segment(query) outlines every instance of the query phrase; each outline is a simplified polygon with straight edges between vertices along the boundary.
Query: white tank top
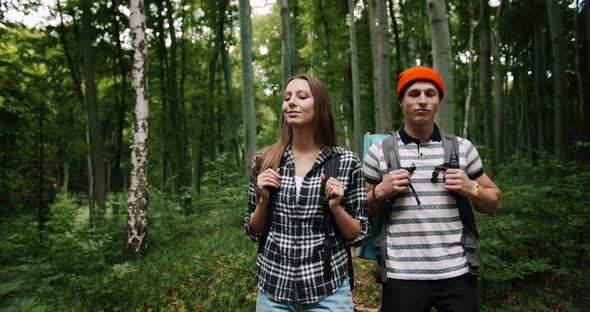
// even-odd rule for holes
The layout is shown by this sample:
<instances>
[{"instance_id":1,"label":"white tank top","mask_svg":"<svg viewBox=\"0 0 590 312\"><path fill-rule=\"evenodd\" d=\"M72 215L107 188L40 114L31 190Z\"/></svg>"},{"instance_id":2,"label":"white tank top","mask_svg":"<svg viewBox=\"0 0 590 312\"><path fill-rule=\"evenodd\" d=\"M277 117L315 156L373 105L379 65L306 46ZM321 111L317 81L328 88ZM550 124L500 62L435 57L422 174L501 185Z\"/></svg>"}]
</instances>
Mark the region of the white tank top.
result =
<instances>
[{"instance_id":1,"label":"white tank top","mask_svg":"<svg viewBox=\"0 0 590 312\"><path fill-rule=\"evenodd\" d=\"M300 190L303 182L304 178L303 176L294 176L295 180L296 188L296 202L298 202Z\"/></svg>"}]
</instances>

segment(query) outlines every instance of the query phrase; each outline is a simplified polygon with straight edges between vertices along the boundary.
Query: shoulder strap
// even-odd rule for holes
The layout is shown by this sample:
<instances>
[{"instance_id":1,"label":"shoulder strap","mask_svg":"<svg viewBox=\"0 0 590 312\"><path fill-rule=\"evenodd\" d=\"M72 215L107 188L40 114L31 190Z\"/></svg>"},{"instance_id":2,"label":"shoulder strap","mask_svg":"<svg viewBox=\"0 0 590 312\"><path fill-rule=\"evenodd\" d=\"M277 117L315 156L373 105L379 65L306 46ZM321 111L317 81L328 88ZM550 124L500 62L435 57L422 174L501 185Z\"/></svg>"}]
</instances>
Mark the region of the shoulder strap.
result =
<instances>
[{"instance_id":1,"label":"shoulder strap","mask_svg":"<svg viewBox=\"0 0 590 312\"><path fill-rule=\"evenodd\" d=\"M387 165L387 171L389 172L401 168L399 157L398 145L397 136L397 131L393 131L389 133L389 137L382 141L382 149L385 161Z\"/></svg>"},{"instance_id":2,"label":"shoulder strap","mask_svg":"<svg viewBox=\"0 0 590 312\"><path fill-rule=\"evenodd\" d=\"M445 134L441 128L440 130L441 138L445 156L445 162L451 166L459 167L459 144L458 139L456 136L449 134ZM479 236L478 233L471 204L467 199L457 196L457 198L459 209L460 217L463 224L466 227L477 237Z\"/></svg>"},{"instance_id":3,"label":"shoulder strap","mask_svg":"<svg viewBox=\"0 0 590 312\"><path fill-rule=\"evenodd\" d=\"M384 284L387 282L387 269L386 265L387 255L387 228L391 215L391 205L389 201L385 201L384 205L380 210L379 219L381 230L375 241L377 263L374 275L379 283ZM382 148L384 159L386 163L386 171L389 172L401 168L398 146L397 131L393 131L389 133L388 138L382 141Z\"/></svg>"},{"instance_id":4,"label":"shoulder strap","mask_svg":"<svg viewBox=\"0 0 590 312\"><path fill-rule=\"evenodd\" d=\"M262 253L269 233L273 218L273 211L274 201L276 189L272 188L269 191L269 202L267 210L267 219L262 233L258 241L258 247L257 252L258 254ZM256 158L255 163L255 170L254 175L257 176L260 174L261 167L263 162L263 158L262 154Z\"/></svg>"},{"instance_id":5,"label":"shoulder strap","mask_svg":"<svg viewBox=\"0 0 590 312\"><path fill-rule=\"evenodd\" d=\"M444 152L444 164L454 164L459 165L459 145L458 140L456 136L450 134L446 134L443 130L439 128L442 144Z\"/></svg>"},{"instance_id":6,"label":"shoulder strap","mask_svg":"<svg viewBox=\"0 0 590 312\"><path fill-rule=\"evenodd\" d=\"M323 214L324 215L322 225L325 236L323 245L324 251L324 273L325 279L329 279L331 272L331 251L330 228L332 221L329 205L329 199L325 197L325 187L326 181L332 177L338 176L337 175L339 159L339 154L330 153L324 163L324 171L325 179L321 182L320 193L320 202L322 206Z\"/></svg>"}]
</instances>

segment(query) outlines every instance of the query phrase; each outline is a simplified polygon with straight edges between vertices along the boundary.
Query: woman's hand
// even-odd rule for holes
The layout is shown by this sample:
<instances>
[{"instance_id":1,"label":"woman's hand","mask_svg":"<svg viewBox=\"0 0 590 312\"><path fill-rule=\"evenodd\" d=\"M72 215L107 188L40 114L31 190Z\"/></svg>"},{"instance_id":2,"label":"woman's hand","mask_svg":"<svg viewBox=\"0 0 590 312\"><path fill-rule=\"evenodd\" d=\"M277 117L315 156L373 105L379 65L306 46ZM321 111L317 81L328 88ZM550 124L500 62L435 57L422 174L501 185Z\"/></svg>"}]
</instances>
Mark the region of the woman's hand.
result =
<instances>
[{"instance_id":1,"label":"woman's hand","mask_svg":"<svg viewBox=\"0 0 590 312\"><path fill-rule=\"evenodd\" d=\"M256 181L256 185L258 192L259 196L258 201L268 202L270 197L269 187L276 188L280 188L280 167L275 170L268 168L263 172L258 175Z\"/></svg>"},{"instance_id":2,"label":"woman's hand","mask_svg":"<svg viewBox=\"0 0 590 312\"><path fill-rule=\"evenodd\" d=\"M332 210L340 206L340 203L344 196L344 187L342 183L338 180L331 176L325 183L325 195L329 200L329 206L331 210ZM326 178L324 174L321 175L322 183Z\"/></svg>"}]
</instances>

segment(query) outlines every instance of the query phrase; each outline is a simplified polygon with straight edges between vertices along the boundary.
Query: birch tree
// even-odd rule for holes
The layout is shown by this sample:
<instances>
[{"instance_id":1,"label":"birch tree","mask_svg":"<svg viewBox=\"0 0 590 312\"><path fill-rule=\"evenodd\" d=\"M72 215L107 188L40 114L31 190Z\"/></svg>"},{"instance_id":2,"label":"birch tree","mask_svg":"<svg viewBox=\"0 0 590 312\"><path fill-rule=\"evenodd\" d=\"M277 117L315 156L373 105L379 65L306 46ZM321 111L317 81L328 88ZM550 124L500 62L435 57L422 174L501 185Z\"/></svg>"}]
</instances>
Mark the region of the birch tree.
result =
<instances>
[{"instance_id":1,"label":"birch tree","mask_svg":"<svg viewBox=\"0 0 590 312\"><path fill-rule=\"evenodd\" d=\"M348 0L349 25L351 54L351 76L352 89L353 111L354 135L354 145L356 153L362 156L362 141L361 120L360 97L360 86L358 68L358 55L356 43L356 32L354 12L354 0Z\"/></svg>"},{"instance_id":2,"label":"birch tree","mask_svg":"<svg viewBox=\"0 0 590 312\"><path fill-rule=\"evenodd\" d=\"M437 124L450 133L454 133L454 110L453 87L452 64L452 57L449 30L445 0L427 0L427 4L432 40L432 53L434 69L441 75L445 85L445 89L444 104L440 106L437 116Z\"/></svg>"},{"instance_id":3,"label":"birch tree","mask_svg":"<svg viewBox=\"0 0 590 312\"><path fill-rule=\"evenodd\" d=\"M147 169L148 149L147 145L148 131L148 101L147 78L147 43L145 31L145 22L143 0L130 0L130 24L132 40L133 57L132 62L132 90L134 107L133 116L133 136L130 163L131 167L130 184L128 195L128 208L126 248L127 254L132 257L138 256L145 251L147 244L147 226L146 217L148 205L147 188Z\"/></svg>"},{"instance_id":4,"label":"birch tree","mask_svg":"<svg viewBox=\"0 0 590 312\"><path fill-rule=\"evenodd\" d=\"M241 100L243 113L245 134L245 167L248 172L253 156L256 151L256 113L254 97L253 78L252 53L252 37L250 11L250 0L239 0L240 38L241 36L241 67L242 73L241 78L242 96Z\"/></svg>"}]
</instances>

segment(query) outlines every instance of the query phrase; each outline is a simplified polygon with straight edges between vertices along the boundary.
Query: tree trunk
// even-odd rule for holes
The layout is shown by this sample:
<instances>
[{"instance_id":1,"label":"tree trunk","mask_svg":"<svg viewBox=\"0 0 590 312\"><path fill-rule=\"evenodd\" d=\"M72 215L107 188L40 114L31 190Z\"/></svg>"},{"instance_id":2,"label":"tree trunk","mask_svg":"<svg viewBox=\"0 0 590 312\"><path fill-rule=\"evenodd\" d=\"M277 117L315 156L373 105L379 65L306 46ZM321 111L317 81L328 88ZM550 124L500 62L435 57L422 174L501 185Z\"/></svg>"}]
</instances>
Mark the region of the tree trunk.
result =
<instances>
[{"instance_id":1,"label":"tree trunk","mask_svg":"<svg viewBox=\"0 0 590 312\"><path fill-rule=\"evenodd\" d=\"M160 91L161 109L162 142L161 161L161 189L165 191L168 178L171 173L169 169L170 156L168 137L168 107L167 102L168 96L166 75L167 54L166 50L164 32L164 21L161 10L163 9L162 2L158 2L157 22L158 26L157 30L158 44L157 50L159 65Z\"/></svg>"},{"instance_id":2,"label":"tree trunk","mask_svg":"<svg viewBox=\"0 0 590 312\"><path fill-rule=\"evenodd\" d=\"M373 94L375 114L375 133L383 133L384 126L382 126L380 116L381 112L380 99L381 98L380 91L380 69L378 59L379 43L380 39L378 35L378 30L376 24L377 23L376 14L377 7L376 0L368 0L368 20L369 26L372 57L373 89Z\"/></svg>"},{"instance_id":3,"label":"tree trunk","mask_svg":"<svg viewBox=\"0 0 590 312\"><path fill-rule=\"evenodd\" d=\"M369 16L368 20L371 36L371 44L373 60L373 80L375 108L375 128L377 133L386 133L393 128L391 117L391 94L390 55L387 16L387 9L385 0L369 0Z\"/></svg>"},{"instance_id":4,"label":"tree trunk","mask_svg":"<svg viewBox=\"0 0 590 312\"><path fill-rule=\"evenodd\" d=\"M227 105L226 117L227 131L228 149L232 151L236 164L236 169L241 170L240 161L238 135L237 133L235 115L233 109L233 103L232 88L231 83L232 81L231 66L229 58L229 53L228 49L225 45L225 40L221 40L222 47L221 51L222 55L222 62L224 73L225 85L226 89Z\"/></svg>"},{"instance_id":5,"label":"tree trunk","mask_svg":"<svg viewBox=\"0 0 590 312\"><path fill-rule=\"evenodd\" d=\"M170 119L174 134L175 134L176 172L178 182L177 191L187 184L185 174L187 165L186 164L186 157L184 148L186 144L184 142L184 130L182 126L181 116L178 101L177 72L177 59L176 54L177 50L176 37L176 32L174 24L173 8L172 5L171 0L166 0L166 12L168 23L168 27L170 39L170 64L168 72L168 89L170 104L169 109Z\"/></svg>"},{"instance_id":6,"label":"tree trunk","mask_svg":"<svg viewBox=\"0 0 590 312\"><path fill-rule=\"evenodd\" d=\"M357 154L364 158L364 155L362 155L363 147L362 143L363 137L362 138L361 119L360 96L360 85L358 69L358 56L356 38L356 31L354 11L354 0L348 0L349 25L351 56L351 73L352 93L354 133L354 147Z\"/></svg>"},{"instance_id":7,"label":"tree trunk","mask_svg":"<svg viewBox=\"0 0 590 312\"><path fill-rule=\"evenodd\" d=\"M397 77L406 67L402 60L402 56L401 45L399 36L399 32L397 20L395 17L394 8L393 10L394 4L392 0L388 0L390 17L391 18L394 37L394 41L396 54L396 63L393 67L397 70L394 71L394 78L396 84L397 82ZM396 96L397 99L397 93Z\"/></svg>"},{"instance_id":8,"label":"tree trunk","mask_svg":"<svg viewBox=\"0 0 590 312\"><path fill-rule=\"evenodd\" d=\"M290 50L291 52L290 43L289 16L288 0L279 0L280 23L281 31L281 36L282 50L281 54L282 76L282 87L284 88L287 81L292 75L291 61Z\"/></svg>"},{"instance_id":9,"label":"tree trunk","mask_svg":"<svg viewBox=\"0 0 590 312\"><path fill-rule=\"evenodd\" d=\"M583 141L588 142L590 141L590 11L589 2L585 0L584 10L584 15L585 35L584 45L585 57L583 58L584 70L585 74L584 79L584 102L583 111L582 115L585 122L583 123L584 127L582 131L584 134Z\"/></svg>"},{"instance_id":10,"label":"tree trunk","mask_svg":"<svg viewBox=\"0 0 590 312\"><path fill-rule=\"evenodd\" d=\"M38 230L39 242L43 244L43 237L44 225L46 217L45 209L43 201L44 168L44 130L45 106L44 99L41 99L40 104L40 109L38 117L39 134L38 143L38 172L39 176L38 193Z\"/></svg>"},{"instance_id":11,"label":"tree trunk","mask_svg":"<svg viewBox=\"0 0 590 312\"><path fill-rule=\"evenodd\" d=\"M534 112L536 133L535 148L536 152L541 152L547 150L546 142L544 129L546 126L543 117L546 113L545 104L545 99L547 96L546 87L545 40L545 36L543 30L545 25L544 25L541 13L534 15L533 40L534 45L533 50L534 66L535 94L536 94L534 107L529 110ZM544 8L543 0L534 0L534 8L535 12L543 12Z\"/></svg>"},{"instance_id":12,"label":"tree trunk","mask_svg":"<svg viewBox=\"0 0 590 312\"><path fill-rule=\"evenodd\" d=\"M209 83L208 94L209 102L208 127L210 133L208 133L211 156L211 159L216 159L217 155L217 149L215 137L215 128L216 124L215 117L215 93L214 95L215 87L215 77L217 69L218 58L222 47L224 24L225 26L225 13L227 6L227 0L223 0L219 4L217 17L219 20L216 26L215 37L213 40L213 46L210 63L209 64Z\"/></svg>"},{"instance_id":13,"label":"tree trunk","mask_svg":"<svg viewBox=\"0 0 590 312\"><path fill-rule=\"evenodd\" d=\"M187 5L187 0L183 0L181 3L182 12L181 35L181 72L179 90L179 104L181 127L183 133L182 136L182 154L185 159L185 163L182 168L185 178L184 186L188 186L191 182L188 168L190 167L189 160L189 144L190 139L188 134L187 125L187 118L188 120L186 109L185 91L186 69L186 35L185 37L187 21L185 5Z\"/></svg>"},{"instance_id":14,"label":"tree trunk","mask_svg":"<svg viewBox=\"0 0 590 312\"><path fill-rule=\"evenodd\" d=\"M246 174L250 169L250 165L256 151L256 112L254 92L253 81L252 50L252 37L250 11L250 0L239 0L240 35L241 41L241 68L242 72L241 79L242 96L241 100L243 113L245 134L245 164Z\"/></svg>"},{"instance_id":15,"label":"tree trunk","mask_svg":"<svg viewBox=\"0 0 590 312\"><path fill-rule=\"evenodd\" d=\"M567 112L567 108L564 104L566 95L565 76L566 54L564 53L567 46L565 30L562 23L562 19L558 2L551 0L546 0L546 4L551 38L551 47L553 63L552 69L553 93L554 119L554 151L557 156L563 160L566 156L567 145L566 141L567 129L564 118Z\"/></svg>"},{"instance_id":16,"label":"tree trunk","mask_svg":"<svg viewBox=\"0 0 590 312\"><path fill-rule=\"evenodd\" d=\"M454 124L454 110L453 87L452 64L452 54L451 50L449 29L446 10L446 5L444 0L427 0L428 12L432 37L432 53L434 69L441 75L445 85L445 90L444 103L440 107L436 117L438 125L444 129L449 133L455 133Z\"/></svg>"},{"instance_id":17,"label":"tree trunk","mask_svg":"<svg viewBox=\"0 0 590 312\"><path fill-rule=\"evenodd\" d=\"M69 162L66 160L64 160L63 175L63 190L64 194L67 194L69 190L69 181L70 175L69 166Z\"/></svg>"},{"instance_id":18,"label":"tree trunk","mask_svg":"<svg viewBox=\"0 0 590 312\"><path fill-rule=\"evenodd\" d=\"M483 111L484 121L483 131L484 133L484 142L487 147L492 148L493 146L493 129L492 125L493 111L491 100L491 69L491 62L490 58L491 54L490 21L490 17L488 0L480 0L480 88L481 110Z\"/></svg>"},{"instance_id":19,"label":"tree trunk","mask_svg":"<svg viewBox=\"0 0 590 312\"><path fill-rule=\"evenodd\" d=\"M147 172L148 148L147 144L148 132L148 119L147 58L148 44L145 32L145 19L143 13L143 0L130 0L130 23L133 53L132 80L133 100L134 104L133 137L130 162L131 168L130 184L128 196L128 207L127 230L126 251L128 256L133 257L141 255L147 247L147 221L146 217L148 205Z\"/></svg>"},{"instance_id":20,"label":"tree trunk","mask_svg":"<svg viewBox=\"0 0 590 312\"><path fill-rule=\"evenodd\" d=\"M588 141L590 129L587 125L590 124L585 117L586 111L590 103L590 78L590 50L590 15L588 7L588 1L586 1L581 11L577 11L575 16L576 38L575 37L576 47L575 51L576 57L576 72L578 92L577 127L577 140L584 141ZM576 0L576 7L579 8L578 0Z\"/></svg>"},{"instance_id":21,"label":"tree trunk","mask_svg":"<svg viewBox=\"0 0 590 312\"><path fill-rule=\"evenodd\" d=\"M93 162L95 181L94 189L97 205L96 215L98 223L102 223L104 217L105 211L106 188L104 160L104 153L102 131L100 123L98 122L97 97L94 75L95 56L91 47L91 43L94 37L94 34L91 23L91 0L81 0L80 4L82 11L82 26L81 47L84 65L84 71L86 91L86 100L91 143L93 158Z\"/></svg>"},{"instance_id":22,"label":"tree trunk","mask_svg":"<svg viewBox=\"0 0 590 312\"><path fill-rule=\"evenodd\" d=\"M122 51L121 42L119 36L120 32L119 27L119 22L117 18L118 7L120 0L114 0L112 7L113 18L112 22L114 26L113 31L113 35L116 45L116 52L121 78L122 91L118 92L119 103L117 113L117 123L115 147L116 148L115 153L113 179L112 178L113 184L115 190L120 191L122 186L121 165L123 138L123 132L125 124L125 114L127 110L127 101L128 87L126 79L126 73L125 64Z\"/></svg>"},{"instance_id":23,"label":"tree trunk","mask_svg":"<svg viewBox=\"0 0 590 312\"><path fill-rule=\"evenodd\" d=\"M474 68L473 64L475 63L474 56L474 35L476 24L473 22L470 28L469 39L469 45L468 74L468 86L465 103L464 121L462 137L469 138L469 121L471 114L471 103L473 92Z\"/></svg>"},{"instance_id":24,"label":"tree trunk","mask_svg":"<svg viewBox=\"0 0 590 312\"><path fill-rule=\"evenodd\" d=\"M292 12L292 17L288 20L290 20L290 45L291 65L291 69L292 73L296 73L300 72L301 60L297 47L298 29L299 31L298 22L298 17L300 13L299 5L297 0L295 0L288 4L291 12Z\"/></svg>"},{"instance_id":25,"label":"tree trunk","mask_svg":"<svg viewBox=\"0 0 590 312\"><path fill-rule=\"evenodd\" d=\"M59 29L61 42L64 49L64 53L70 72L73 81L75 86L76 93L80 102L81 106L85 113L86 129L85 137L87 146L90 147L89 132L88 121L86 111L86 103L81 88L81 79L78 70L78 66L74 63L67 44L66 37L65 26L63 22L63 14L61 9L60 0L57 1L57 6L60 17L60 24ZM94 197L93 189L94 189L92 164L91 159L91 151L88 147L86 152L87 160L87 169L89 180L88 190L89 208L89 213L91 224L94 224L92 219L94 208ZM64 168L65 171L67 167L68 175L65 176L68 180L64 180L65 187L67 186L66 181L69 182L69 166ZM73 22L75 26L75 15L73 15L74 20Z\"/></svg>"},{"instance_id":26,"label":"tree trunk","mask_svg":"<svg viewBox=\"0 0 590 312\"><path fill-rule=\"evenodd\" d=\"M494 145L495 151L495 158L498 163L501 160L504 154L504 129L505 115L503 89L502 90L503 82L503 75L501 67L500 52L501 41L499 36L499 28L500 24L499 21L503 6L501 2L496 15L495 21L495 25L492 36L492 47L493 63L494 83L495 119L494 131L495 141Z\"/></svg>"},{"instance_id":27,"label":"tree trunk","mask_svg":"<svg viewBox=\"0 0 590 312\"><path fill-rule=\"evenodd\" d=\"M379 53L378 58L380 73L380 109L381 113L380 115L381 133L386 133L393 130L392 115L391 91L392 87L391 72L391 52L389 40L389 32L387 18L387 4L385 0L377 0L377 9L378 35L380 39L378 43L379 47L378 51ZM396 111L398 106L396 105Z\"/></svg>"}]
</instances>

